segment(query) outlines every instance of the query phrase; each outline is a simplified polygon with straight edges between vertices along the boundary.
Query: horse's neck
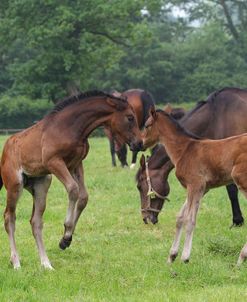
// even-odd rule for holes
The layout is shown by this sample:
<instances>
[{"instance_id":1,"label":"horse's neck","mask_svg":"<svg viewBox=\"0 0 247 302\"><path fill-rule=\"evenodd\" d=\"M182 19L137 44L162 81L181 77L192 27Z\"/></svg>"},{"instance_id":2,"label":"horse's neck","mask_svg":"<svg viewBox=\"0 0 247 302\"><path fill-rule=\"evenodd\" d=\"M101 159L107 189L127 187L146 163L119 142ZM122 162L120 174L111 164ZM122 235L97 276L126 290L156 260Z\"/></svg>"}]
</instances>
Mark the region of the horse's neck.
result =
<instances>
[{"instance_id":1,"label":"horse's neck","mask_svg":"<svg viewBox=\"0 0 247 302\"><path fill-rule=\"evenodd\" d=\"M71 106L68 110L66 114L62 115L64 116L63 124L68 126L73 134L77 134L77 136L81 138L86 139L92 131L104 123L108 120L110 115L113 111L112 107L106 103L105 98L96 98L83 102L83 101Z\"/></svg>"},{"instance_id":2,"label":"horse's neck","mask_svg":"<svg viewBox=\"0 0 247 302\"><path fill-rule=\"evenodd\" d=\"M171 120L167 117L166 116L162 117L162 122L157 126L159 127L160 141L165 147L167 154L171 160L174 165L180 160L189 143L190 143L192 139L177 127L177 125Z\"/></svg>"}]
</instances>

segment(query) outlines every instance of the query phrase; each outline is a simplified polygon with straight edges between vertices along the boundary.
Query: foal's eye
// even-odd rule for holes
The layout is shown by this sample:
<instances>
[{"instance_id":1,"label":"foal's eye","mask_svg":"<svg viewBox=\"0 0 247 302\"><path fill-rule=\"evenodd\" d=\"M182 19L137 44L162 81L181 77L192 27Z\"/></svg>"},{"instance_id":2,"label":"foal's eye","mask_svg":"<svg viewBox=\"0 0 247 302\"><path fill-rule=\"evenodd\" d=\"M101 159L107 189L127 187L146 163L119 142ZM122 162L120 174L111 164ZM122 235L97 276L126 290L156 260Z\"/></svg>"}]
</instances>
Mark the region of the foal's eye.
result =
<instances>
[{"instance_id":1,"label":"foal's eye","mask_svg":"<svg viewBox=\"0 0 247 302\"><path fill-rule=\"evenodd\" d=\"M127 117L127 118L129 122L133 122L134 120L134 116L130 115L128 116Z\"/></svg>"}]
</instances>

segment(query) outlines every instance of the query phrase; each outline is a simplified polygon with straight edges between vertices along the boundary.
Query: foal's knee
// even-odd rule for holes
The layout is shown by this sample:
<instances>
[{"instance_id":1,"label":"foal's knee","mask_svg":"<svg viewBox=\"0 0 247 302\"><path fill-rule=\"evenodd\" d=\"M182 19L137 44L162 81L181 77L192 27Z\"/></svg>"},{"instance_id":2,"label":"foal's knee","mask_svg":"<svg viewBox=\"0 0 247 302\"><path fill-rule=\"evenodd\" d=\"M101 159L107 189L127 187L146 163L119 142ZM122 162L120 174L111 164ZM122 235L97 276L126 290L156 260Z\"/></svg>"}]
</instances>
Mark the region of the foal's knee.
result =
<instances>
[{"instance_id":1,"label":"foal's knee","mask_svg":"<svg viewBox=\"0 0 247 302\"><path fill-rule=\"evenodd\" d=\"M75 182L73 183L69 186L67 190L68 190L69 199L72 200L76 201L77 199L78 201L79 195L79 188L77 183Z\"/></svg>"},{"instance_id":2,"label":"foal's knee","mask_svg":"<svg viewBox=\"0 0 247 302\"><path fill-rule=\"evenodd\" d=\"M43 222L41 221L36 221L33 217L30 221L30 222L32 229L33 235L35 236L42 231L43 226Z\"/></svg>"},{"instance_id":3,"label":"foal's knee","mask_svg":"<svg viewBox=\"0 0 247 302\"><path fill-rule=\"evenodd\" d=\"M86 207L88 200L88 194L85 195L81 196L80 196L77 203L77 208L80 212L81 211Z\"/></svg>"},{"instance_id":4,"label":"foal's knee","mask_svg":"<svg viewBox=\"0 0 247 302\"><path fill-rule=\"evenodd\" d=\"M188 233L192 233L195 227L196 223L196 221L194 220L188 220L186 223L186 232Z\"/></svg>"},{"instance_id":5,"label":"foal's knee","mask_svg":"<svg viewBox=\"0 0 247 302\"><path fill-rule=\"evenodd\" d=\"M178 215L176 222L176 226L177 228L181 228L183 224L184 218L184 217L180 215L179 217Z\"/></svg>"},{"instance_id":6,"label":"foal's knee","mask_svg":"<svg viewBox=\"0 0 247 302\"><path fill-rule=\"evenodd\" d=\"M5 209L4 216L4 223L5 229L8 233L9 231L10 223L14 223L16 219L15 208L16 207L8 207Z\"/></svg>"}]
</instances>

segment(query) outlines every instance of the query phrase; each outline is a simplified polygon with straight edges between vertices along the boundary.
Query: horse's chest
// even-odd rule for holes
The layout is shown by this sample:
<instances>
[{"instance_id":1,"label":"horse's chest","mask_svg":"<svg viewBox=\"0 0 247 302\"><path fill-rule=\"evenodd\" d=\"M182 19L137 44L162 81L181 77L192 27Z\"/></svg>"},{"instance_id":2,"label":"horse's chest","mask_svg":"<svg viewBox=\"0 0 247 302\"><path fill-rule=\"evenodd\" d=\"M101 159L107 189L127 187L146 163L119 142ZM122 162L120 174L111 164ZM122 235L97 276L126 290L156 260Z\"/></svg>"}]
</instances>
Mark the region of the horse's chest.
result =
<instances>
[{"instance_id":1,"label":"horse's chest","mask_svg":"<svg viewBox=\"0 0 247 302\"><path fill-rule=\"evenodd\" d=\"M88 146L79 146L81 147L76 147L73 151L69 152L66 156L65 154L64 160L66 163L68 168L72 168L75 167L87 156L88 152Z\"/></svg>"}]
</instances>

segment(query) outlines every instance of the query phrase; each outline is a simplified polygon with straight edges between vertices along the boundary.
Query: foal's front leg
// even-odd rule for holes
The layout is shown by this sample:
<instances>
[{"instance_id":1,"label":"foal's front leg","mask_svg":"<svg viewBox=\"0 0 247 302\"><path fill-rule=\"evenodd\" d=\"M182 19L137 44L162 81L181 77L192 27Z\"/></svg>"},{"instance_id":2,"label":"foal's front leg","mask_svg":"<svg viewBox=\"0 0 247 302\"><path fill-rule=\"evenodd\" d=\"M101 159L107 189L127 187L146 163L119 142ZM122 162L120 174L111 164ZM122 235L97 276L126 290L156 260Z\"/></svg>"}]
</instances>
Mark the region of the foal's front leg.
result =
<instances>
[{"instance_id":1,"label":"foal's front leg","mask_svg":"<svg viewBox=\"0 0 247 302\"><path fill-rule=\"evenodd\" d=\"M84 185L84 176L82 162L74 171L72 174L74 179L77 183L79 188L79 195L76 204L72 203L70 203L68 209L67 214L64 225L65 229L64 232L64 236L60 242L60 248L63 249L67 248L70 245L67 245L66 238L71 238L69 244L70 244L77 222L82 212L86 206L87 204L88 199L88 195L86 189Z\"/></svg>"},{"instance_id":2,"label":"foal's front leg","mask_svg":"<svg viewBox=\"0 0 247 302\"><path fill-rule=\"evenodd\" d=\"M182 261L186 263L190 261L189 260L191 252L193 236L193 232L196 224L196 218L202 196L204 195L204 191L203 189L198 192L196 192L193 190L189 190L188 195L188 205L186 215L186 223L185 234L186 232L184 246L181 258Z\"/></svg>"},{"instance_id":3,"label":"foal's front leg","mask_svg":"<svg viewBox=\"0 0 247 302\"><path fill-rule=\"evenodd\" d=\"M176 226L176 232L175 236L174 241L170 250L170 252L167 263L172 263L176 258L178 253L181 236L182 232L182 228L184 223L184 218L187 207L187 198L181 209L177 217Z\"/></svg>"},{"instance_id":4,"label":"foal's front leg","mask_svg":"<svg viewBox=\"0 0 247 302\"><path fill-rule=\"evenodd\" d=\"M72 176L63 160L59 159L55 159L55 160L50 161L48 165L49 171L57 177L64 185L68 193L69 200L69 204L67 212L67 214L65 222L65 230L64 235L61 240L59 244L60 248L63 249L70 246L72 239L73 226L74 216L74 212L75 206L79 196L79 187L77 183L73 177Z\"/></svg>"},{"instance_id":5,"label":"foal's front leg","mask_svg":"<svg viewBox=\"0 0 247 302\"><path fill-rule=\"evenodd\" d=\"M84 182L84 172L82 162L78 167L75 172L75 180L76 180L79 187L79 197L74 210L73 233L79 218L82 212L86 206L88 201L88 195Z\"/></svg>"}]
</instances>

